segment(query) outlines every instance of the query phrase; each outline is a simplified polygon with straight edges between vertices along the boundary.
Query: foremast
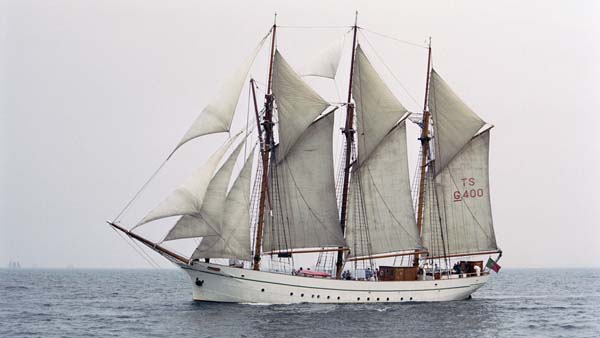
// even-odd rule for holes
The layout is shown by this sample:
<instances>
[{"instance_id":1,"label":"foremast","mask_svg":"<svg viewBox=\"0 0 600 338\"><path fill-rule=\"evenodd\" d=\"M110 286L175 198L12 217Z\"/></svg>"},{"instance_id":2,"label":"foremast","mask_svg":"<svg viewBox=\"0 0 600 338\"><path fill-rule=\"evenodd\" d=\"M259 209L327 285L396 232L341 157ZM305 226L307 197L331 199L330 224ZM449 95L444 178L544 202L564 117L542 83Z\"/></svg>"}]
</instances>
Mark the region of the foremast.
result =
<instances>
[{"instance_id":1,"label":"foremast","mask_svg":"<svg viewBox=\"0 0 600 338\"><path fill-rule=\"evenodd\" d=\"M418 234L422 241L422 232L423 220L425 185L427 163L429 152L429 140L430 142L429 132L430 112L428 108L429 94L430 83L431 61L432 52L431 45L431 39L430 37L428 47L428 57L427 70L424 101L422 123L422 131L419 139L421 143L421 156L420 169L417 214L417 224ZM413 266L419 266L419 253L415 253L413 261Z\"/></svg>"},{"instance_id":2,"label":"foremast","mask_svg":"<svg viewBox=\"0 0 600 338\"><path fill-rule=\"evenodd\" d=\"M258 223L257 222L255 241L253 263L253 269L257 271L260 270L261 251L265 216L265 209L268 192L268 183L269 163L270 153L274 145L273 134L273 124L272 119L274 98L272 92L272 79L273 65L275 54L275 46L277 25L276 24L276 13L272 29L272 37L269 61L268 82L265 98L264 110L265 109L264 119L262 124L264 129L264 142L261 148L262 162L262 173ZM259 134L262 132L259 129Z\"/></svg>"},{"instance_id":3,"label":"foremast","mask_svg":"<svg viewBox=\"0 0 600 338\"><path fill-rule=\"evenodd\" d=\"M357 34L358 28L357 23L358 11L355 14L355 23L353 27L353 39L351 55L350 72L349 87L346 105L347 109L346 116L345 127L343 131L346 145L345 150L344 178L343 182L340 221L340 226L343 234L345 233L347 220L347 213L348 195L350 179L350 167L351 163L352 147L354 140L354 134L355 130L353 129L354 113L354 104L351 102L352 98L352 90L354 66L354 61L356 52ZM336 278L339 279L343 270L344 260L344 251L339 250L337 255L336 268Z\"/></svg>"}]
</instances>

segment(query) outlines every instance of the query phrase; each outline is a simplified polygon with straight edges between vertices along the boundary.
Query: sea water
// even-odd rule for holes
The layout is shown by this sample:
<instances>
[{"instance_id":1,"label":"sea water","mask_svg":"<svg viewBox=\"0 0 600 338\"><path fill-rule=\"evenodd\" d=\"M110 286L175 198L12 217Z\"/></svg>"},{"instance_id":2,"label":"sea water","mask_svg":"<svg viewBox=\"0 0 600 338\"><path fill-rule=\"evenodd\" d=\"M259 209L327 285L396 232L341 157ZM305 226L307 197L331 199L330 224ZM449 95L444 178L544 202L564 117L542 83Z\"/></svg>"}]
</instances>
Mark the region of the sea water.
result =
<instances>
[{"instance_id":1,"label":"sea water","mask_svg":"<svg viewBox=\"0 0 600 338\"><path fill-rule=\"evenodd\" d=\"M327 304L269 305L224 304L195 302L191 300L191 285L185 272L173 269L155 270L76 270L0 269L0 337L465 337L600 337L600 269L510 269L506 268L493 275L488 284L474 294L472 300L436 303L362 304L331 305Z\"/></svg>"}]
</instances>

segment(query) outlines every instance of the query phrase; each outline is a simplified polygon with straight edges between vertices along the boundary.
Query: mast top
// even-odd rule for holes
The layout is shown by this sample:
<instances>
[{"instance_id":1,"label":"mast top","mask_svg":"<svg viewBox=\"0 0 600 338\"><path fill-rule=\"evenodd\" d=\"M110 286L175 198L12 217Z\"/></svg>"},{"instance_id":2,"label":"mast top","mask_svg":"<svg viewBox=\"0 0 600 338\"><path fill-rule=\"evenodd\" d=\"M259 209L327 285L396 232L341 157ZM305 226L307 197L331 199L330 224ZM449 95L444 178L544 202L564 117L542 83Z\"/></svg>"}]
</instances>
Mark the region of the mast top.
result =
<instances>
[{"instance_id":1,"label":"mast top","mask_svg":"<svg viewBox=\"0 0 600 338\"><path fill-rule=\"evenodd\" d=\"M277 12L275 12L274 15L274 21L273 26L276 26L277 14Z\"/></svg>"},{"instance_id":2,"label":"mast top","mask_svg":"<svg viewBox=\"0 0 600 338\"><path fill-rule=\"evenodd\" d=\"M355 11L355 21L354 25L356 28L357 24L358 16L358 11Z\"/></svg>"}]
</instances>

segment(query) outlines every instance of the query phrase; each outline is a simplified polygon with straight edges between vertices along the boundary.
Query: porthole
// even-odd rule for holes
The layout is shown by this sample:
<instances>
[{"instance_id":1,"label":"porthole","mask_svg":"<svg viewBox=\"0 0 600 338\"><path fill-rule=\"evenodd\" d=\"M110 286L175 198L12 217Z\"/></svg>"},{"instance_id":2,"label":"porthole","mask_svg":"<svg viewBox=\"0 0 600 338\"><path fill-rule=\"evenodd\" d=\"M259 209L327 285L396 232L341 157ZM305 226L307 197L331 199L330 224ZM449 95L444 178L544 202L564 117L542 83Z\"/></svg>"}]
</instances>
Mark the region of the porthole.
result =
<instances>
[{"instance_id":1,"label":"porthole","mask_svg":"<svg viewBox=\"0 0 600 338\"><path fill-rule=\"evenodd\" d=\"M403 297L401 297L401 301L403 301Z\"/></svg>"},{"instance_id":2,"label":"porthole","mask_svg":"<svg viewBox=\"0 0 600 338\"><path fill-rule=\"evenodd\" d=\"M246 276L243 274L240 276L243 278Z\"/></svg>"},{"instance_id":3,"label":"porthole","mask_svg":"<svg viewBox=\"0 0 600 338\"><path fill-rule=\"evenodd\" d=\"M302 292L301 297L304 297L304 294Z\"/></svg>"},{"instance_id":4,"label":"porthole","mask_svg":"<svg viewBox=\"0 0 600 338\"><path fill-rule=\"evenodd\" d=\"M437 282L436 284L435 282L434 286L438 286Z\"/></svg>"},{"instance_id":5,"label":"porthole","mask_svg":"<svg viewBox=\"0 0 600 338\"><path fill-rule=\"evenodd\" d=\"M413 299L413 297L410 297L411 302Z\"/></svg>"},{"instance_id":6,"label":"porthole","mask_svg":"<svg viewBox=\"0 0 600 338\"><path fill-rule=\"evenodd\" d=\"M370 301L370 297L369 298L368 296L367 301Z\"/></svg>"},{"instance_id":7,"label":"porthole","mask_svg":"<svg viewBox=\"0 0 600 338\"><path fill-rule=\"evenodd\" d=\"M290 292L290 296L293 296L293 292Z\"/></svg>"},{"instance_id":8,"label":"porthole","mask_svg":"<svg viewBox=\"0 0 600 338\"><path fill-rule=\"evenodd\" d=\"M357 301L360 301L360 297L357 297Z\"/></svg>"},{"instance_id":9,"label":"porthole","mask_svg":"<svg viewBox=\"0 0 600 338\"><path fill-rule=\"evenodd\" d=\"M386 301L389 301L389 297L388 298L387 296Z\"/></svg>"},{"instance_id":10,"label":"porthole","mask_svg":"<svg viewBox=\"0 0 600 338\"><path fill-rule=\"evenodd\" d=\"M320 295L317 295L318 300L320 297Z\"/></svg>"},{"instance_id":11,"label":"porthole","mask_svg":"<svg viewBox=\"0 0 600 338\"><path fill-rule=\"evenodd\" d=\"M338 295L337 300L340 300L340 297Z\"/></svg>"},{"instance_id":12,"label":"porthole","mask_svg":"<svg viewBox=\"0 0 600 338\"><path fill-rule=\"evenodd\" d=\"M266 290L263 288L262 287L261 292L264 292Z\"/></svg>"},{"instance_id":13,"label":"porthole","mask_svg":"<svg viewBox=\"0 0 600 338\"><path fill-rule=\"evenodd\" d=\"M377 300L378 301L381 299L378 297Z\"/></svg>"},{"instance_id":14,"label":"porthole","mask_svg":"<svg viewBox=\"0 0 600 338\"><path fill-rule=\"evenodd\" d=\"M327 299L330 299L330 296L327 296Z\"/></svg>"},{"instance_id":15,"label":"porthole","mask_svg":"<svg viewBox=\"0 0 600 338\"><path fill-rule=\"evenodd\" d=\"M311 297L312 298L316 297L315 296L314 293Z\"/></svg>"}]
</instances>

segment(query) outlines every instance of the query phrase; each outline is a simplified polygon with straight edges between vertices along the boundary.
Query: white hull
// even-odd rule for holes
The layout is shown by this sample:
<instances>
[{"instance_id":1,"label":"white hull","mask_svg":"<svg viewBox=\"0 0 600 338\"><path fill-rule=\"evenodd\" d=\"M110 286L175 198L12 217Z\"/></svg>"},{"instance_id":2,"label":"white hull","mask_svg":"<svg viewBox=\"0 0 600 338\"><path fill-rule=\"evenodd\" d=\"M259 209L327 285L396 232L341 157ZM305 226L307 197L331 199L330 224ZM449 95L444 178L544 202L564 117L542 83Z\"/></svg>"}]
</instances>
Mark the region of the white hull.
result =
<instances>
[{"instance_id":1,"label":"white hull","mask_svg":"<svg viewBox=\"0 0 600 338\"><path fill-rule=\"evenodd\" d=\"M446 301L467 299L474 292L487 282L489 275L484 275L465 278L456 278L436 280L402 281L387 281L383 282L343 280L303 277L244 269L202 262L194 262L194 266L180 265L190 276L193 288L193 299L199 301L282 304L295 303L359 303Z\"/></svg>"}]
</instances>

